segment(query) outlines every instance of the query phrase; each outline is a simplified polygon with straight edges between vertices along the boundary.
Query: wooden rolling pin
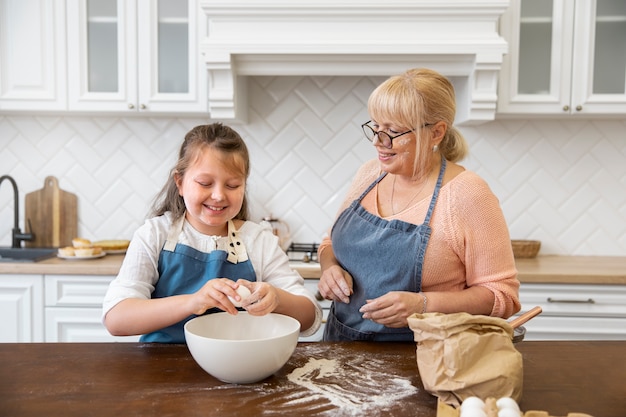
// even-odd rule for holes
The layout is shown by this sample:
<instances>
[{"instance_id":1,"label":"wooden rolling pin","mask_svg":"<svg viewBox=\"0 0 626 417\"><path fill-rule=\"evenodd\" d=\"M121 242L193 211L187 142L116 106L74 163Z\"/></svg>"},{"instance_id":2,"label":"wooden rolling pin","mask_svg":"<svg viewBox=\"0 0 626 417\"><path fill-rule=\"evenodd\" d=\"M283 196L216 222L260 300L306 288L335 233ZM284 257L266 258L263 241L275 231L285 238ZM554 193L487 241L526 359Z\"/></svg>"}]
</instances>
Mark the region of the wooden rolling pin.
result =
<instances>
[{"instance_id":1,"label":"wooden rolling pin","mask_svg":"<svg viewBox=\"0 0 626 417\"><path fill-rule=\"evenodd\" d=\"M509 322L512 327L516 328L522 325L534 317L538 315L542 312L542 308L540 306L536 306L525 313L514 319Z\"/></svg>"}]
</instances>

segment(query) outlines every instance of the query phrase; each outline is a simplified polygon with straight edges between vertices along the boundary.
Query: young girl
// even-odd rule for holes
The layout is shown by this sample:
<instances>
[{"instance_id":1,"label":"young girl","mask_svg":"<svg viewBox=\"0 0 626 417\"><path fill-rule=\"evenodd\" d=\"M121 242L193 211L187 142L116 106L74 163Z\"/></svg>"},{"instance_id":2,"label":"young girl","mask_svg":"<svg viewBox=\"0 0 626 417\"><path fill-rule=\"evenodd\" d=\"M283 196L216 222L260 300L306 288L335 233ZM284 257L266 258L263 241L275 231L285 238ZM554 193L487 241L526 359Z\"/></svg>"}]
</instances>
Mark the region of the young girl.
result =
<instances>
[{"instance_id":1,"label":"young girl","mask_svg":"<svg viewBox=\"0 0 626 417\"><path fill-rule=\"evenodd\" d=\"M314 297L304 286L302 277L289 267L287 255L281 249L269 226L247 221L246 183L250 170L248 150L240 135L232 129L219 123L194 127L186 136L179 152L179 159L169 179L155 201L152 217L135 232L118 275L109 288L103 304L103 321L110 334L119 336L142 334L141 342L184 343L184 324L194 316L223 311L236 315L238 311L229 297L241 304L249 314L259 316L274 312L290 316L300 321L303 337L313 334L321 324L322 311ZM236 289L240 286L246 286L252 294L243 300Z\"/></svg>"}]
</instances>

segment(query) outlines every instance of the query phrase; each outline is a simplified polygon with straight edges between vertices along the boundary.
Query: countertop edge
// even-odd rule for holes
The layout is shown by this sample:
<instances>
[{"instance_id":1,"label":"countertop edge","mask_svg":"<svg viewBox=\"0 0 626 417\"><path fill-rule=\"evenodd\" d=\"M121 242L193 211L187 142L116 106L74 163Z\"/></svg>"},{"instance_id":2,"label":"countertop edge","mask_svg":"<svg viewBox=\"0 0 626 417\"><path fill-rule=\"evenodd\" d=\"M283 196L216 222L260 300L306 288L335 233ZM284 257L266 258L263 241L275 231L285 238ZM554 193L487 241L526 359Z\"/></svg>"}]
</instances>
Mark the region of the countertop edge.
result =
<instances>
[{"instance_id":1,"label":"countertop edge","mask_svg":"<svg viewBox=\"0 0 626 417\"><path fill-rule=\"evenodd\" d=\"M516 266L518 270L518 278L521 283L552 284L624 285L626 285L626 257L590 256L568 256L547 255L529 259L516 259ZM108 255L102 258L90 260L68 260L57 258L53 258L34 263L20 262L0 262L0 274L76 275L104 275L115 276L118 272L123 259L123 255ZM290 265L305 279L318 279L320 275L319 263L309 263L295 262Z\"/></svg>"}]
</instances>

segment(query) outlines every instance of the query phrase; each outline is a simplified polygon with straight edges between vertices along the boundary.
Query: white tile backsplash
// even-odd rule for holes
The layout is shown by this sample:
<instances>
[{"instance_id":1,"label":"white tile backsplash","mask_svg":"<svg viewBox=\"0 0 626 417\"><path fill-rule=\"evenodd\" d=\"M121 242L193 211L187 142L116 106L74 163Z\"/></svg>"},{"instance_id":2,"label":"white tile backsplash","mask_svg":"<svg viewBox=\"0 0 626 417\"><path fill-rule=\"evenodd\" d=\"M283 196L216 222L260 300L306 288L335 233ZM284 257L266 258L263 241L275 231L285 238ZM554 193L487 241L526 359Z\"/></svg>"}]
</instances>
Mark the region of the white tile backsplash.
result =
<instances>
[{"instance_id":1,"label":"white tile backsplash","mask_svg":"<svg viewBox=\"0 0 626 417\"><path fill-rule=\"evenodd\" d=\"M478 126L460 127L470 144L470 155L462 164L485 178L500 199L513 238L541 239L543 254L626 256L626 120L578 120L573 118L554 120L499 120ZM270 214L288 223L294 242L319 242L329 226L359 164L375 156L371 144L361 136L360 124L367 120L366 101L371 91L383 78L370 77L250 77L247 81L249 98L248 123L234 126L242 135L250 147L252 170L248 191L254 221ZM79 233L88 239L130 238L134 230L142 224L154 197L168 176L185 133L192 127L210 121L202 118L178 118L45 116L33 115L19 116L0 115L0 175L9 174L17 180L20 194L20 228L24 231L24 195L40 189L46 176L56 175L62 189L78 194L79 205ZM0 246L10 246L13 223L13 195L10 185L3 183L0 189Z\"/></svg>"}]
</instances>

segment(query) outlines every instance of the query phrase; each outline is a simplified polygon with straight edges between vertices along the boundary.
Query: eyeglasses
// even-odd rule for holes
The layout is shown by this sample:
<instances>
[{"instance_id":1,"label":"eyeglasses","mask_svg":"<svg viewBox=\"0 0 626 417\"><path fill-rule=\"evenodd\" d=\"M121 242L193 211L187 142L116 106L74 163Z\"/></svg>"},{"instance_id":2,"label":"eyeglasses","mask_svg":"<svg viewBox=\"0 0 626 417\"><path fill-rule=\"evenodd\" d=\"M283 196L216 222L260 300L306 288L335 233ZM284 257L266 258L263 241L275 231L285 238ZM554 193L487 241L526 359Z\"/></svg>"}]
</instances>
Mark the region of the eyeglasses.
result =
<instances>
[{"instance_id":1,"label":"eyeglasses","mask_svg":"<svg viewBox=\"0 0 626 417\"><path fill-rule=\"evenodd\" d=\"M407 131L394 136L391 136L387 133L383 131L377 131L371 126L369 124L371 120L361 125L361 126L366 138L372 142L374 142L374 138L377 136L380 143L386 148L391 149L393 145L392 141L397 138L406 134L413 132L413 130ZM424 127L433 125L433 123L427 123L421 126L422 128Z\"/></svg>"}]
</instances>

